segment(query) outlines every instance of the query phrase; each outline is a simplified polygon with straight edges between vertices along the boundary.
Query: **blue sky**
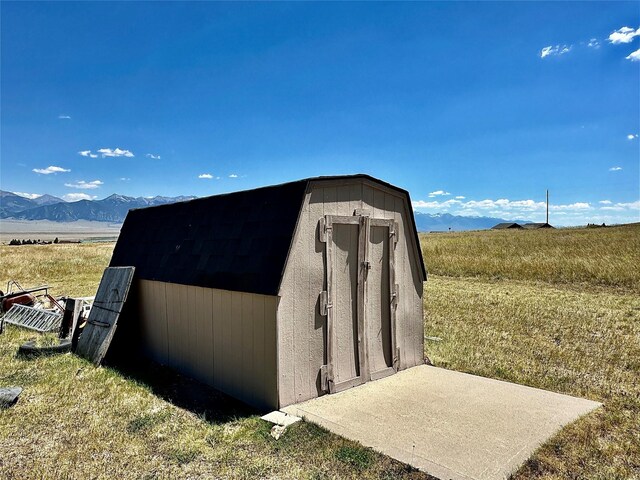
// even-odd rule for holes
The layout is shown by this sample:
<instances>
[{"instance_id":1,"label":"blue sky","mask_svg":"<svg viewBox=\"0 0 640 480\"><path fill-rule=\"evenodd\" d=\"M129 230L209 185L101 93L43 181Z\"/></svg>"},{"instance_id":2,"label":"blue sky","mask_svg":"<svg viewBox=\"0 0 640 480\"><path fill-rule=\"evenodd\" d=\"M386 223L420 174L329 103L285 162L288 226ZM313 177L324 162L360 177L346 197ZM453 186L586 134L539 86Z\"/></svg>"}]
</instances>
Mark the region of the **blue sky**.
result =
<instances>
[{"instance_id":1,"label":"blue sky","mask_svg":"<svg viewBox=\"0 0 640 480\"><path fill-rule=\"evenodd\" d=\"M414 3L1 3L1 189L26 194L53 194L67 199L102 198L112 193L139 196L208 195L321 175L365 172L409 190L417 211L542 220L545 189L551 190L551 222L559 225L640 221L640 2Z\"/></svg>"}]
</instances>

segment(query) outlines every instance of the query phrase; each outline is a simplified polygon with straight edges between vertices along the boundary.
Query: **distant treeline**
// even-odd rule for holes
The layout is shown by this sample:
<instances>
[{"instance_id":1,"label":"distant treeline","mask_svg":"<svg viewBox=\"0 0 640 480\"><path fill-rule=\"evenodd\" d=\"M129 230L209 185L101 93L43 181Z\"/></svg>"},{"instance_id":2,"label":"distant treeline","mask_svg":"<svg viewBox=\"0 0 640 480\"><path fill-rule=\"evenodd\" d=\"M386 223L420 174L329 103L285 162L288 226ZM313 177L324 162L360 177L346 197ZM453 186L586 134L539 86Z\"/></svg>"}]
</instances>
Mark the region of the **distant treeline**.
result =
<instances>
[{"instance_id":1,"label":"distant treeline","mask_svg":"<svg viewBox=\"0 0 640 480\"><path fill-rule=\"evenodd\" d=\"M63 243L77 243L73 242L64 241L60 242L57 236L53 241L45 241L38 239L37 240L25 239L20 240L18 239L12 239L9 243L9 245L45 245Z\"/></svg>"}]
</instances>

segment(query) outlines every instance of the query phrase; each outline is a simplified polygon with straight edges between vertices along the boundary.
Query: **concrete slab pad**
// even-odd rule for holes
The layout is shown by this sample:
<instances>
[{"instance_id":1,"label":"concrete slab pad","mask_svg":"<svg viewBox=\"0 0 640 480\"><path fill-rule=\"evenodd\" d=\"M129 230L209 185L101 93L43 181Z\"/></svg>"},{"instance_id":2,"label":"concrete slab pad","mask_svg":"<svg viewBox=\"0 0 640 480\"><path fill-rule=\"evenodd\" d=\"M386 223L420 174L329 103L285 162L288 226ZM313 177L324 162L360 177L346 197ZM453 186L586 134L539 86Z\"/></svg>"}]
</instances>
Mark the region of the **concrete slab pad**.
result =
<instances>
[{"instance_id":1,"label":"concrete slab pad","mask_svg":"<svg viewBox=\"0 0 640 480\"><path fill-rule=\"evenodd\" d=\"M506 478L531 456L534 450L562 427L598 407L600 403L533 388L424 365L405 370L389 377L338 393L282 408L284 412L304 418L342 436L351 439L442 479L489 480Z\"/></svg>"}]
</instances>

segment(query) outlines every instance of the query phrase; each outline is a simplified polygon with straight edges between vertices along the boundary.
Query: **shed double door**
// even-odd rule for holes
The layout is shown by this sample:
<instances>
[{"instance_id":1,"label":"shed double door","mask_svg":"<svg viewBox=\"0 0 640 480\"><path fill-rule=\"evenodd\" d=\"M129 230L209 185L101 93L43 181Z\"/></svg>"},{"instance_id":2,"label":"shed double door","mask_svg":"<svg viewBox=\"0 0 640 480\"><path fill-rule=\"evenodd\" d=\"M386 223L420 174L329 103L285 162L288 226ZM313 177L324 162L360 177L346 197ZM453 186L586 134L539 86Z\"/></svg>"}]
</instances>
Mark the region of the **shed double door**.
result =
<instances>
[{"instance_id":1,"label":"shed double door","mask_svg":"<svg viewBox=\"0 0 640 480\"><path fill-rule=\"evenodd\" d=\"M333 393L397 372L398 360L395 337L395 313L397 301L397 287L395 283L394 253L397 240L394 220L377 219L364 215L351 216L325 216L321 224L321 236L326 245L325 265L327 290L322 292L321 309L327 318L326 361L323 378L326 391Z\"/></svg>"}]
</instances>

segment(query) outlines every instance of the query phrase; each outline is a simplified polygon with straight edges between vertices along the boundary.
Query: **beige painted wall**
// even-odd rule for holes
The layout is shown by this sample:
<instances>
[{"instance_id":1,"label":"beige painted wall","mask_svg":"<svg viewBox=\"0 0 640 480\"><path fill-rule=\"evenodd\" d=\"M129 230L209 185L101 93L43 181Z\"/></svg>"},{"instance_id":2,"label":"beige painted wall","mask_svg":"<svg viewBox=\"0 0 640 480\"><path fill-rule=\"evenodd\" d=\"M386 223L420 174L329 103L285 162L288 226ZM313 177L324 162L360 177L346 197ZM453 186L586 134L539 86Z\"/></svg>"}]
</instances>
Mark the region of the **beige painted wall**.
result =
<instances>
[{"instance_id":1,"label":"beige painted wall","mask_svg":"<svg viewBox=\"0 0 640 480\"><path fill-rule=\"evenodd\" d=\"M367 180L322 181L312 183L302 208L289 258L284 272L280 290L281 299L278 308L278 364L279 402L281 407L316 397L321 393L320 368L325 363L324 350L326 317L319 314L318 296L325 288L324 243L320 242L318 232L318 222L325 215L353 215L354 209L367 209L371 218L394 219L398 225L398 243L396 247L396 283L400 286L398 306L396 312L398 346L400 350L400 360L399 369L403 369L423 363L423 350L424 338L422 294L423 288L418 253L410 218L411 210L405 198L393 190Z\"/></svg>"},{"instance_id":2,"label":"beige painted wall","mask_svg":"<svg viewBox=\"0 0 640 480\"><path fill-rule=\"evenodd\" d=\"M277 297L144 280L138 280L139 306L142 333L147 353L155 360L259 408L277 408L276 313Z\"/></svg>"}]
</instances>

